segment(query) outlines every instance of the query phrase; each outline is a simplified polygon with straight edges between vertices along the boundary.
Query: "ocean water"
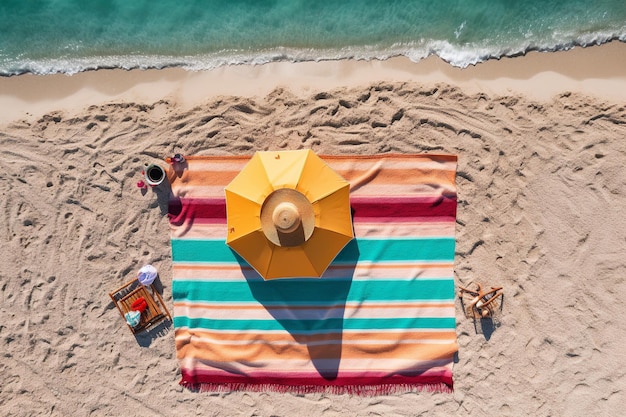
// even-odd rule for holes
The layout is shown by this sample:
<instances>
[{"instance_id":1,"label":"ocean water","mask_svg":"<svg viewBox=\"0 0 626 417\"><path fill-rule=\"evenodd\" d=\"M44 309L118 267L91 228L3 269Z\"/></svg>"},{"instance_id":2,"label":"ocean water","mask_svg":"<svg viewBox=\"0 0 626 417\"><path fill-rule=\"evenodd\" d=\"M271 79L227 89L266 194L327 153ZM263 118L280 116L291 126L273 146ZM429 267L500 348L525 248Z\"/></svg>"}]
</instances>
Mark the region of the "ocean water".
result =
<instances>
[{"instance_id":1,"label":"ocean water","mask_svg":"<svg viewBox=\"0 0 626 417\"><path fill-rule=\"evenodd\" d=\"M384 59L403 54L415 62L434 54L455 66L464 67L492 58L522 54L531 50L551 51L603 43L613 40L626 41L626 0L203 0L0 0L0 76L24 73L73 73L96 68L158 68L178 66L193 70L208 69L223 65L258 64L274 61L304 61L346 59Z\"/></svg>"}]
</instances>

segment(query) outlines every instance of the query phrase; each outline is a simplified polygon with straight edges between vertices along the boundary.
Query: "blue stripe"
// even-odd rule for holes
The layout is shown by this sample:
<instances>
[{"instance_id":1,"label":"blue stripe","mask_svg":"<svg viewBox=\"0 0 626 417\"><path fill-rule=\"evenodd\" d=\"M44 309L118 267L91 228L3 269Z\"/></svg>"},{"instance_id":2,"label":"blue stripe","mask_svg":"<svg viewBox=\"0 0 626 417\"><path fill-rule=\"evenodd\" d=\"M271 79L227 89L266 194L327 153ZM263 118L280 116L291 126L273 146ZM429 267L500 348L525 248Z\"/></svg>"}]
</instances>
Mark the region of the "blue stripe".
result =
<instances>
[{"instance_id":1,"label":"blue stripe","mask_svg":"<svg viewBox=\"0 0 626 417\"><path fill-rule=\"evenodd\" d=\"M306 334L320 332L327 332L347 330L357 330L398 329L402 330L415 329L455 329L455 318L404 318L382 319L343 319L307 320L219 320L199 318L191 318L184 316L175 316L173 325L177 328L183 327L227 331L287 331L292 334Z\"/></svg>"},{"instance_id":2,"label":"blue stripe","mask_svg":"<svg viewBox=\"0 0 626 417\"><path fill-rule=\"evenodd\" d=\"M358 261L373 261L377 262L394 261L431 261L450 262L454 260L455 241L454 237L441 237L437 238L419 238L369 239L361 238L352 240L338 255L333 262L339 264L354 264ZM249 265L226 245L223 239L171 239L173 262L204 262L227 263L239 263L243 266Z\"/></svg>"},{"instance_id":3,"label":"blue stripe","mask_svg":"<svg viewBox=\"0 0 626 417\"><path fill-rule=\"evenodd\" d=\"M313 304L329 305L348 302L371 301L415 301L438 300L451 301L454 297L454 279L375 280L359 281L314 279L300 280L242 281L224 281L174 280L172 285L173 299L179 301L218 303L223 302L258 302L269 305L290 305Z\"/></svg>"}]
</instances>

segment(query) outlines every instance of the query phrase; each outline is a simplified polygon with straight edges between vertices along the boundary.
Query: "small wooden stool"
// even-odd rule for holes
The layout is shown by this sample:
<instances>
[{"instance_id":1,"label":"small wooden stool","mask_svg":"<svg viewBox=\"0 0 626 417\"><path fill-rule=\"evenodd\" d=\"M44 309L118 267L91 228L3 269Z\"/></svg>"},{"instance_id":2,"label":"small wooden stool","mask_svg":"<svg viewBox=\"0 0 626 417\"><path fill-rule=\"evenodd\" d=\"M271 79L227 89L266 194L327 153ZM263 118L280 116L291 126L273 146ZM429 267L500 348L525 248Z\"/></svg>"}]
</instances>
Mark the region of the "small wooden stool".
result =
<instances>
[{"instance_id":1,"label":"small wooden stool","mask_svg":"<svg viewBox=\"0 0 626 417\"><path fill-rule=\"evenodd\" d=\"M467 287L463 287L459 286L459 297L465 309L465 314L467 318L481 319L493 317L500 305L500 303L503 297L502 287L492 287L488 290L484 290L482 284L475 282L470 282Z\"/></svg>"}]
</instances>

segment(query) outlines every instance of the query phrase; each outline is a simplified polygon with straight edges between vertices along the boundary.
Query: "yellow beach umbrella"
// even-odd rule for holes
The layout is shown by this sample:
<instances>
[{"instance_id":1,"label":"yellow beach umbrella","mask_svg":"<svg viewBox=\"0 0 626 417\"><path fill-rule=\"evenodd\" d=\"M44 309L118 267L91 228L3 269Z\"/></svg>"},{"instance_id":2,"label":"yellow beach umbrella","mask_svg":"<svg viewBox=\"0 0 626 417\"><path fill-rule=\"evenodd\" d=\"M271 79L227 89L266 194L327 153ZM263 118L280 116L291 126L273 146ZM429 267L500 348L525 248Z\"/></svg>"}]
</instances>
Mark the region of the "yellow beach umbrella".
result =
<instances>
[{"instance_id":1,"label":"yellow beach umbrella","mask_svg":"<svg viewBox=\"0 0 626 417\"><path fill-rule=\"evenodd\" d=\"M265 279L304 277L320 277L335 257L353 237L352 221L349 200L349 184L311 150L294 151L257 152L242 170L225 189L227 214L227 244L242 257Z\"/></svg>"}]
</instances>

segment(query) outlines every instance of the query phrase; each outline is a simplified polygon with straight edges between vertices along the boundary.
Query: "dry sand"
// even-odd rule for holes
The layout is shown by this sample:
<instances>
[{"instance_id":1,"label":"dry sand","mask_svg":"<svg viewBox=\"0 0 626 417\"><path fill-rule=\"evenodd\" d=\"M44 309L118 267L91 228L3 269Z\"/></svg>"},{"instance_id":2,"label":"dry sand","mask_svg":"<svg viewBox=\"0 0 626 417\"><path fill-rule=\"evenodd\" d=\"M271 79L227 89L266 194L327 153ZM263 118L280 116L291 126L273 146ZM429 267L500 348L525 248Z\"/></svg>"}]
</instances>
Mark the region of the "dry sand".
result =
<instances>
[{"instance_id":1,"label":"dry sand","mask_svg":"<svg viewBox=\"0 0 626 417\"><path fill-rule=\"evenodd\" d=\"M337 62L225 68L203 74L173 69L160 71L99 71L72 76L24 76L0 79L0 149L6 162L0 175L2 268L0 272L0 416L173 415L387 416L400 415L620 415L626 400L626 323L621 295L626 293L626 222L623 214L626 208L626 44L615 43L566 53L532 54L460 70L432 58L415 65L399 59L382 62ZM451 153L459 156L457 242L455 277L459 285L474 280L505 287L504 307L495 329L479 329L457 309L459 353L454 368L454 394L411 393L374 397L233 392L216 394L190 392L180 387L171 326L134 338L110 300L107 293L134 276L144 262L158 267L162 292L171 310L171 257L165 195L153 189L143 195L136 186L143 165L172 154L244 154L278 148L291 149L310 148L321 154Z\"/></svg>"}]
</instances>

